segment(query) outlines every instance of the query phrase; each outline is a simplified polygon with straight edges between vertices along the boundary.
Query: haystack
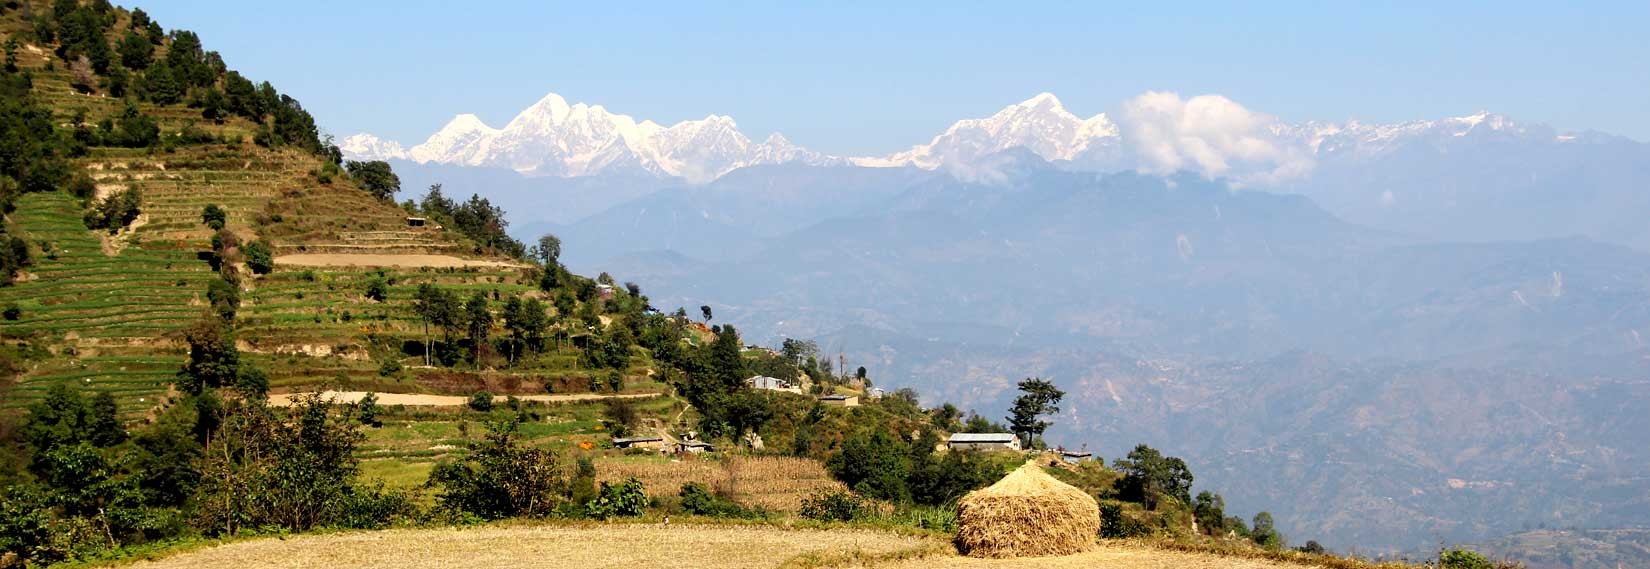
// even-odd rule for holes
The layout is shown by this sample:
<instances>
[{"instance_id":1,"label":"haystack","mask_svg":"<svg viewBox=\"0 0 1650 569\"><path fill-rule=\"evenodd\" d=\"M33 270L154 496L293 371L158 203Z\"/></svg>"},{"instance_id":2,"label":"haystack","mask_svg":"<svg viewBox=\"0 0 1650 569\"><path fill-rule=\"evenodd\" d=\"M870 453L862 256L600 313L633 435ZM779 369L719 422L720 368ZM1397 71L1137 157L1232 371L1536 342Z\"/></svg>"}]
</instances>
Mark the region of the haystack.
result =
<instances>
[{"instance_id":1,"label":"haystack","mask_svg":"<svg viewBox=\"0 0 1650 569\"><path fill-rule=\"evenodd\" d=\"M959 503L957 545L964 554L975 557L1001 558L1027 556L1067 555L1085 551L1095 543L1100 524L1098 504L1095 499L1077 488L1054 479L1034 463L1029 462L991 486L968 493Z\"/></svg>"}]
</instances>

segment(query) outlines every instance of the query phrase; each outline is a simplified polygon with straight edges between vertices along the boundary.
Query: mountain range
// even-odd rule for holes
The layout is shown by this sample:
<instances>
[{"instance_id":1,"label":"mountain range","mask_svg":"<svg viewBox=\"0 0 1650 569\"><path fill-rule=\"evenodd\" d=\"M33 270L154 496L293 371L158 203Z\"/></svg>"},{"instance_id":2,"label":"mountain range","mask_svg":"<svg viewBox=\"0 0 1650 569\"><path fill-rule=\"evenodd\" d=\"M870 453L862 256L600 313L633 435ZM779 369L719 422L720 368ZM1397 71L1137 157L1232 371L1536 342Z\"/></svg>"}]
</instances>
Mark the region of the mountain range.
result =
<instances>
[{"instance_id":1,"label":"mountain range","mask_svg":"<svg viewBox=\"0 0 1650 569\"><path fill-rule=\"evenodd\" d=\"M363 132L342 139L339 147L352 159L385 159L428 169L448 166L515 171L523 179L502 182L512 186L558 185L554 178L621 178L649 189L706 184L741 168L781 164L923 169L972 182L1000 182L1005 151L1021 149L1064 170L1105 173L1131 171L1164 175L1189 171L1239 188L1308 195L1337 216L1363 225L1427 238L1457 241L1586 237L1650 250L1650 228L1637 213L1650 210L1650 192L1639 191L1650 181L1650 144L1596 132L1568 133L1486 112L1444 119L1375 124L1357 121L1290 124L1215 94L1183 98L1173 93L1150 92L1124 102L1115 111L1084 118L1069 112L1055 95L1043 93L982 118L960 120L925 143L881 157L839 157L808 150L775 133L759 144L744 135L730 117L715 115L666 127L549 94L498 129L472 115L461 115L411 149ZM575 209L581 217L638 195L624 191L619 199L591 202ZM549 217L565 224L578 218L559 211Z\"/></svg>"},{"instance_id":2,"label":"mountain range","mask_svg":"<svg viewBox=\"0 0 1650 569\"><path fill-rule=\"evenodd\" d=\"M344 141L351 157L390 159L409 189L440 181L453 193L478 193L509 209L515 235L528 240L547 230L563 237L569 267L637 282L659 308L708 305L757 343L812 337L891 387L916 386L931 401L950 400L996 417L1023 376L1050 377L1071 393L1052 435L1114 457L1141 441L1187 457L1202 487L1222 489L1233 509L1271 508L1287 533L1378 551L1408 551L1443 539L1483 541L1529 527L1650 526L1645 429L1650 318L1650 145L1602 133L1569 133L1491 113L1392 124L1285 122L1222 97L1147 93L1087 119L1070 112L1052 94L1042 94L982 118L960 120L925 143L878 157L830 157L774 141L754 145L724 116L663 128L550 96L500 130L463 117L410 151L362 134Z\"/></svg>"}]
</instances>

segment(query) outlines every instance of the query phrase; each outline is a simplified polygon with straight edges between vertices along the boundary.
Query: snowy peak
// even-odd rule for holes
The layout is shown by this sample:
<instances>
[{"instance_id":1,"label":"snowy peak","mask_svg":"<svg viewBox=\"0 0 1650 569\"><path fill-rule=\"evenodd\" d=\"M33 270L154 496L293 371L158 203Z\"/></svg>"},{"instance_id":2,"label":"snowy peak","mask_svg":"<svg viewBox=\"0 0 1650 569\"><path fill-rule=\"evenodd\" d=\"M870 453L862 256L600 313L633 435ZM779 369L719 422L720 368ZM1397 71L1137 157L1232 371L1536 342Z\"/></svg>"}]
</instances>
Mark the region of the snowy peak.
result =
<instances>
[{"instance_id":1,"label":"snowy peak","mask_svg":"<svg viewBox=\"0 0 1650 569\"><path fill-rule=\"evenodd\" d=\"M885 157L856 159L856 163L869 166L914 166L926 169L935 169L947 164L965 167L987 156L1015 148L1025 148L1047 160L1072 160L1091 147L1117 136L1117 127L1102 113L1085 120L1067 111L1055 95L1045 92L1024 101L1007 106L990 117L958 121L927 144Z\"/></svg>"},{"instance_id":2,"label":"snowy peak","mask_svg":"<svg viewBox=\"0 0 1650 569\"><path fill-rule=\"evenodd\" d=\"M669 127L609 111L601 105L570 104L560 95L551 92L513 117L503 128L492 128L471 113L456 116L424 142L404 152L394 141L384 141L365 133L348 137L340 148L351 157L375 159L404 158L420 162L509 168L526 174L565 177L586 176L622 170L638 171L664 177L679 177L695 183L708 182L734 169L748 165L793 162L828 164L842 161L789 144L782 136L762 144L753 144L727 115L712 115L700 120L683 121Z\"/></svg>"},{"instance_id":3,"label":"snowy peak","mask_svg":"<svg viewBox=\"0 0 1650 569\"><path fill-rule=\"evenodd\" d=\"M338 147L344 154L360 159L373 160L406 159L408 154L397 141L384 141L373 135L365 133L359 133L344 138L338 142Z\"/></svg>"}]
</instances>

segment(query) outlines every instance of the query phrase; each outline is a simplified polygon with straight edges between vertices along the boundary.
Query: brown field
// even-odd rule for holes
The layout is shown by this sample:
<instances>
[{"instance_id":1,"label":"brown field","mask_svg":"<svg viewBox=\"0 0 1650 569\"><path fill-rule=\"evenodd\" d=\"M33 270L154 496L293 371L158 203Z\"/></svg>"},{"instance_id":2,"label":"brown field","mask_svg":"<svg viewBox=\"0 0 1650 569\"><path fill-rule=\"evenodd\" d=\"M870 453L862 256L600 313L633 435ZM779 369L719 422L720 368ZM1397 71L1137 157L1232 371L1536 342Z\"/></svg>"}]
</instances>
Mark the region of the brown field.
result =
<instances>
[{"instance_id":1,"label":"brown field","mask_svg":"<svg viewBox=\"0 0 1650 569\"><path fill-rule=\"evenodd\" d=\"M650 496L675 496L683 485L690 482L700 482L719 492L730 495L737 501L749 507L759 507L774 511L794 512L798 510L803 500L816 493L827 490L846 490L845 486L832 478L819 462L810 459L787 457L751 457L729 456L718 461L709 459L673 461L625 458L597 461L598 481L615 482L634 476L642 482Z\"/></svg>"},{"instance_id":2,"label":"brown field","mask_svg":"<svg viewBox=\"0 0 1650 569\"><path fill-rule=\"evenodd\" d=\"M407 569L457 567L523 568L560 567L634 569L654 568L885 567L917 569L958 568L1141 569L1274 569L1301 565L1164 550L1133 544L1103 544L1091 551L1071 556L990 560L959 557L944 539L856 529L790 529L771 526L624 524L588 526L494 526L464 529L394 530L244 541L134 564L134 568L177 569L232 567L266 569L349 567L368 569Z\"/></svg>"}]
</instances>

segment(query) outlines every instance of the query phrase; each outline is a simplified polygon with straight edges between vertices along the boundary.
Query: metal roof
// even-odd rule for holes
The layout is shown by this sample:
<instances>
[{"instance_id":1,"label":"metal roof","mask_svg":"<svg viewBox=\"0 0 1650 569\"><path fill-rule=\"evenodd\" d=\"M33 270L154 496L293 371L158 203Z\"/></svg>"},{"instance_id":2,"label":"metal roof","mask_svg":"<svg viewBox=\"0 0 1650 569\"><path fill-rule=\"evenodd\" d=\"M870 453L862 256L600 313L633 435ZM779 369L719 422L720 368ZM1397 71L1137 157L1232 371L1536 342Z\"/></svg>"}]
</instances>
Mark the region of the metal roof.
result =
<instances>
[{"instance_id":1,"label":"metal roof","mask_svg":"<svg viewBox=\"0 0 1650 569\"><path fill-rule=\"evenodd\" d=\"M949 441L953 443L1009 443L1015 441L1015 436L1011 433L957 433L950 436Z\"/></svg>"},{"instance_id":2,"label":"metal roof","mask_svg":"<svg viewBox=\"0 0 1650 569\"><path fill-rule=\"evenodd\" d=\"M654 436L652 437L616 438L611 441L615 444L624 444L642 442L653 442L662 441L663 437Z\"/></svg>"}]
</instances>

